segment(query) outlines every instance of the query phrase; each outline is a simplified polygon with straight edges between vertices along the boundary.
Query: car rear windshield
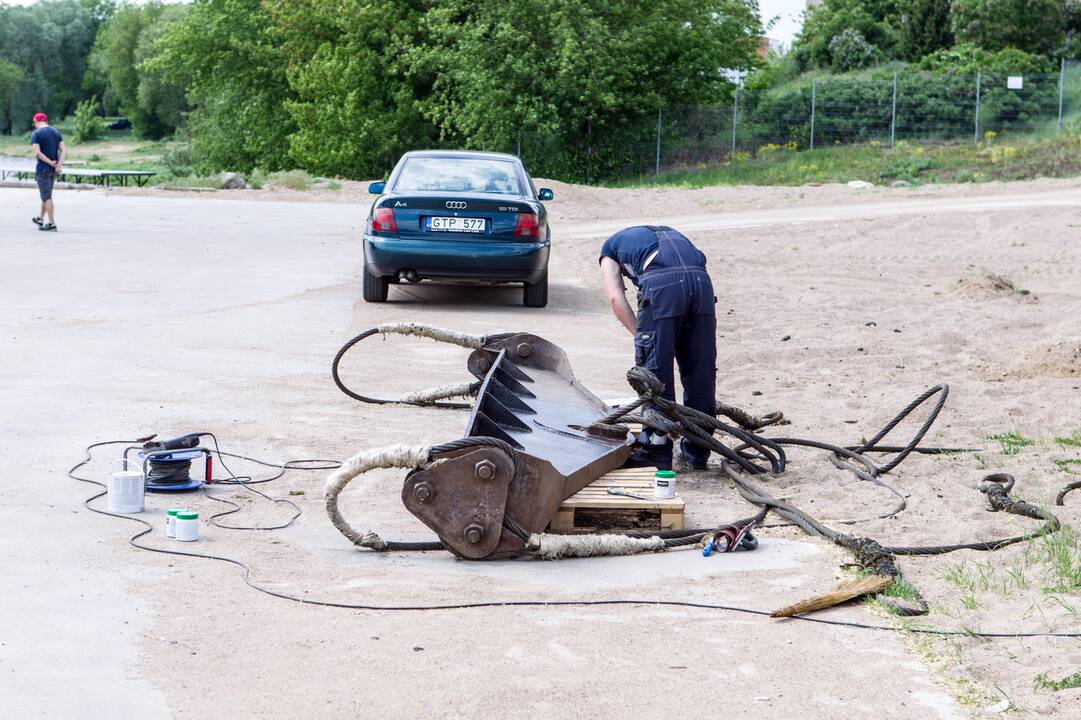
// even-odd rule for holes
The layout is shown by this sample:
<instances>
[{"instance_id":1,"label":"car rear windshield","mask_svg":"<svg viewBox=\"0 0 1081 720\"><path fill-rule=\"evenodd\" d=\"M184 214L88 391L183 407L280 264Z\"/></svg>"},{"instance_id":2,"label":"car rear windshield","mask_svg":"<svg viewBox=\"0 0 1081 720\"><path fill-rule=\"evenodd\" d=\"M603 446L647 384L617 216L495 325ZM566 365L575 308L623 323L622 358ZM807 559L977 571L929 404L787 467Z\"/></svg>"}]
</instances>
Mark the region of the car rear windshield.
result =
<instances>
[{"instance_id":1,"label":"car rear windshield","mask_svg":"<svg viewBox=\"0 0 1081 720\"><path fill-rule=\"evenodd\" d=\"M441 157L415 157L407 160L396 182L394 190L398 192L421 191L473 192L513 195L522 195L522 191L515 163L501 160Z\"/></svg>"}]
</instances>

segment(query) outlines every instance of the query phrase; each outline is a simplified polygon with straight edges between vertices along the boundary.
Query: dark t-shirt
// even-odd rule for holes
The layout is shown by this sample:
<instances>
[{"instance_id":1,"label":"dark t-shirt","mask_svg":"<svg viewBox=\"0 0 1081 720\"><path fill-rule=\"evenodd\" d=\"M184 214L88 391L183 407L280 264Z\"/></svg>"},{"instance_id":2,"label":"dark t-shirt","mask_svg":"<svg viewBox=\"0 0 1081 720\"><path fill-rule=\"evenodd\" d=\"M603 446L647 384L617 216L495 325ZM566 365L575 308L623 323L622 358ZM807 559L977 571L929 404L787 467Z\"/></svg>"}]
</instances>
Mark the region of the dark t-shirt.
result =
<instances>
[{"instance_id":1,"label":"dark t-shirt","mask_svg":"<svg viewBox=\"0 0 1081 720\"><path fill-rule=\"evenodd\" d=\"M634 285L638 287L638 278L642 274L644 263L653 252L658 249L658 242L655 231L645 226L636 226L621 230L608 238L601 248L600 258L608 257L614 260L620 267L624 275L630 279Z\"/></svg>"},{"instance_id":2,"label":"dark t-shirt","mask_svg":"<svg viewBox=\"0 0 1081 720\"><path fill-rule=\"evenodd\" d=\"M51 160L55 161L59 159L59 147L62 140L61 133L54 128L47 126L38 129L33 132L30 139L31 145L39 144L41 153ZM37 164L36 173L49 173L54 172L54 167L42 162L39 157Z\"/></svg>"}]
</instances>

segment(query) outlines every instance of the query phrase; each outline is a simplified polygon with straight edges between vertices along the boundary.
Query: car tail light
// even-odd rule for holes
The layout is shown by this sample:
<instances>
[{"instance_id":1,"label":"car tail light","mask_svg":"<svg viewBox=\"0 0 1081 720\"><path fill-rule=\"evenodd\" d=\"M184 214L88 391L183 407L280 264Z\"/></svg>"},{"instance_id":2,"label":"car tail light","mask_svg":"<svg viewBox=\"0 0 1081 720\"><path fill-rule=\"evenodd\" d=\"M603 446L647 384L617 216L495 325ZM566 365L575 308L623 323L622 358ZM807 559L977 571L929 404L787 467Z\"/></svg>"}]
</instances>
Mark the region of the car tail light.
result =
<instances>
[{"instance_id":1,"label":"car tail light","mask_svg":"<svg viewBox=\"0 0 1081 720\"><path fill-rule=\"evenodd\" d=\"M382 232L397 233L397 228L393 208L376 208L373 214L371 222L371 232Z\"/></svg>"},{"instance_id":2,"label":"car tail light","mask_svg":"<svg viewBox=\"0 0 1081 720\"><path fill-rule=\"evenodd\" d=\"M539 238L540 233L539 220L539 216L535 214L527 214L523 213L518 215L517 221L514 231L514 237Z\"/></svg>"}]
</instances>

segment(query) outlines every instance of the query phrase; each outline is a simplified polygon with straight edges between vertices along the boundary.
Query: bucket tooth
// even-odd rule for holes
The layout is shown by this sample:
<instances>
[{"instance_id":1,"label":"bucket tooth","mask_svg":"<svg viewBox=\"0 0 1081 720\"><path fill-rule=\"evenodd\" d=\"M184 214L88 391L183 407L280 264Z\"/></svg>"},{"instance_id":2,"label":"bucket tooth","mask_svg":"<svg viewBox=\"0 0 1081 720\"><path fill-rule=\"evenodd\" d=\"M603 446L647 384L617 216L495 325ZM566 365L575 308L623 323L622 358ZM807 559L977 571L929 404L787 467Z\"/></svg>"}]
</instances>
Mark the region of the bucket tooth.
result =
<instances>
[{"instance_id":1,"label":"bucket tooth","mask_svg":"<svg viewBox=\"0 0 1081 720\"><path fill-rule=\"evenodd\" d=\"M494 368L494 370L492 374L493 378L512 392L521 397L533 398L537 397L527 389L516 379L509 373L504 370L504 365L501 363Z\"/></svg>"},{"instance_id":2,"label":"bucket tooth","mask_svg":"<svg viewBox=\"0 0 1081 720\"><path fill-rule=\"evenodd\" d=\"M507 387L494 378L488 387L492 395L510 410L517 413L532 414L536 414L535 410L523 401Z\"/></svg>"},{"instance_id":3,"label":"bucket tooth","mask_svg":"<svg viewBox=\"0 0 1081 720\"><path fill-rule=\"evenodd\" d=\"M482 436L494 437L503 440L516 449L521 450L525 447L516 440L498 424L482 412L476 413L476 422L475 426L476 434Z\"/></svg>"},{"instance_id":4,"label":"bucket tooth","mask_svg":"<svg viewBox=\"0 0 1081 720\"><path fill-rule=\"evenodd\" d=\"M535 381L515 363L504 357L503 361L500 366L503 370L516 379L521 381L531 383Z\"/></svg>"},{"instance_id":5,"label":"bucket tooth","mask_svg":"<svg viewBox=\"0 0 1081 720\"><path fill-rule=\"evenodd\" d=\"M482 400L481 407L481 411L489 418L505 429L520 432L532 432L531 428L511 411L492 394L487 394Z\"/></svg>"}]
</instances>

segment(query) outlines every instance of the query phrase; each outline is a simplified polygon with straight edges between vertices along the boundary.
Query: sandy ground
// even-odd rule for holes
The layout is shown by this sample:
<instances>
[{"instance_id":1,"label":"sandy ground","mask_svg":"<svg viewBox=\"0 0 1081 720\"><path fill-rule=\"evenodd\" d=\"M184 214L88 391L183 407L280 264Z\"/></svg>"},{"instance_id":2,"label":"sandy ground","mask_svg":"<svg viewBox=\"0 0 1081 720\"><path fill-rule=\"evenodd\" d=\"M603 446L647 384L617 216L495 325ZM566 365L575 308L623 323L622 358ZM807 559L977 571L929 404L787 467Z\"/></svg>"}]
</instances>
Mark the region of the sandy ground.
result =
<instances>
[{"instance_id":1,"label":"sandy ground","mask_svg":"<svg viewBox=\"0 0 1081 720\"><path fill-rule=\"evenodd\" d=\"M518 289L394 288L386 306L360 301L362 195L302 197L294 193L179 194L90 191L58 195L60 234L41 236L28 221L36 202L32 190L0 189L0 234L5 250L1 311L0 398L6 481L0 485L0 717L470 717L494 711L529 716L600 718L666 714L749 713L765 718L966 718L1008 706L1027 716L1074 718L1081 690L1037 690L1035 675L1063 678L1081 667L1079 640L940 640L674 607L511 608L395 613L304 606L255 593L233 566L135 551L125 544L137 526L86 512L80 503L92 490L63 476L84 445L99 440L211 429L226 449L267 459L344 456L375 445L447 440L462 433L464 413L361 407L334 390L327 368L335 349L352 333L386 320L413 319L472 332L531 330L565 347L578 376L601 397L623 398L632 342L608 314L594 273L598 237L635 218L687 218L688 232L708 255L719 294L720 398L758 412L782 409L793 423L778 432L848 443L868 436L929 384L950 382L950 400L929 442L980 449L979 454L911 458L888 478L908 496L909 508L894 519L860 523L857 531L892 544L972 541L1032 528L1027 520L988 513L975 485L985 471L1014 472L1018 497L1049 504L1081 451L1052 441L1081 428L1081 182L1051 181L1008 186L854 191L844 187L627 191L555 185L551 302L545 310L524 310ZM462 563L441 554L381 555L354 551L326 521L319 498L322 474L293 472L262 489L297 502L305 513L289 530L244 533L205 526L199 551L243 560L259 585L295 596L350 603L409 604L535 599L682 599L770 609L831 587L846 556L789 528L764 530L758 553L705 559L693 553L558 563ZM933 606L923 625L954 630L1078 632L1081 597L1056 574L1044 543L987 554L969 552L900 563ZM464 378L465 351L392 338L363 347L345 368L350 383L386 395ZM773 490L827 520L867 518L889 506L890 496L833 468L820 453L797 452ZM429 535L399 503L400 473L384 472L355 481L342 501L347 517L395 539ZM683 476L690 524L703 525L742 516L747 509L727 483L712 472ZM289 517L285 510L236 487L212 491L242 505L234 524L268 524ZM156 528L148 544L175 549L159 530L167 498L151 496L145 516ZM891 624L875 610L855 605L823 613L828 618ZM1011 431L1037 441L1008 456L988 436ZM1055 510L1067 524L1081 520L1081 496ZM204 518L219 507L201 495L188 497ZM86 472L100 478L112 454L102 451ZM231 469L261 475L267 470L238 460Z\"/></svg>"}]
</instances>

